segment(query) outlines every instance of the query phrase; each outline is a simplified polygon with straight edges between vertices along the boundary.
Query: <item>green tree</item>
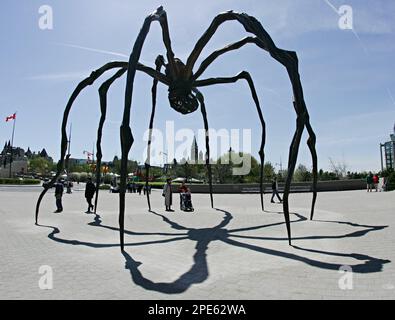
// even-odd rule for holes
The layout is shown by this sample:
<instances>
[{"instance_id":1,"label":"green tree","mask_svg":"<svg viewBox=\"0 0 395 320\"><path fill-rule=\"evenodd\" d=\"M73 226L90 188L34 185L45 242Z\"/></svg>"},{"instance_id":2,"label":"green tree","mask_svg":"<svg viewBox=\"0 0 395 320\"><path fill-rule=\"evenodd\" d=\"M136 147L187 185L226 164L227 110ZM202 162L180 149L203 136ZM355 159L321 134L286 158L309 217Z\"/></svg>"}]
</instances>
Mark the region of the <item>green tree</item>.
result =
<instances>
[{"instance_id":1,"label":"green tree","mask_svg":"<svg viewBox=\"0 0 395 320\"><path fill-rule=\"evenodd\" d=\"M199 174L198 169L200 169L199 165L190 164L186 161L185 163L181 163L173 164L171 169L168 172L168 176L175 178L180 177L187 178L185 179L189 180L192 178L199 179Z\"/></svg>"},{"instance_id":2,"label":"green tree","mask_svg":"<svg viewBox=\"0 0 395 320\"><path fill-rule=\"evenodd\" d=\"M214 181L220 184L231 183L232 181L232 170L230 164L227 164L219 162L220 163L213 164L212 167L212 172L214 177Z\"/></svg>"},{"instance_id":3,"label":"green tree","mask_svg":"<svg viewBox=\"0 0 395 320\"><path fill-rule=\"evenodd\" d=\"M121 170L121 160L116 156L114 156L113 160L110 164L111 171L114 173L120 174ZM138 162L133 160L128 160L127 165L127 172L129 173L136 172L136 171L138 167Z\"/></svg>"},{"instance_id":4,"label":"green tree","mask_svg":"<svg viewBox=\"0 0 395 320\"><path fill-rule=\"evenodd\" d=\"M213 172L215 180L219 183L254 183L259 182L260 178L260 165L256 158L255 158L250 154L241 152L237 153L233 151L229 151L220 157L215 165L213 165ZM248 166L247 174L243 175L234 175L234 169ZM268 166L268 175L270 170Z\"/></svg>"},{"instance_id":5,"label":"green tree","mask_svg":"<svg viewBox=\"0 0 395 320\"><path fill-rule=\"evenodd\" d=\"M302 164L300 164L297 168L294 173L294 181L298 182L302 182L311 181L312 177L312 176L311 172L307 169L307 167Z\"/></svg>"},{"instance_id":6,"label":"green tree","mask_svg":"<svg viewBox=\"0 0 395 320\"><path fill-rule=\"evenodd\" d=\"M318 173L318 180L322 181L326 181L339 180L339 178L336 174L332 172L324 171L321 168Z\"/></svg>"},{"instance_id":7,"label":"green tree","mask_svg":"<svg viewBox=\"0 0 395 320\"><path fill-rule=\"evenodd\" d=\"M195 178L201 181L207 181L208 176L207 175L207 169L205 164L196 164L194 165L195 173Z\"/></svg>"},{"instance_id":8,"label":"green tree","mask_svg":"<svg viewBox=\"0 0 395 320\"><path fill-rule=\"evenodd\" d=\"M264 164L263 173L264 179L265 181L269 181L273 179L275 175L275 169L273 165L269 162L267 162Z\"/></svg>"},{"instance_id":9,"label":"green tree","mask_svg":"<svg viewBox=\"0 0 395 320\"><path fill-rule=\"evenodd\" d=\"M52 167L52 162L49 161L42 157L36 157L34 158L29 160L28 167L29 165L29 171L35 173L39 173L44 175L51 171Z\"/></svg>"},{"instance_id":10,"label":"green tree","mask_svg":"<svg viewBox=\"0 0 395 320\"><path fill-rule=\"evenodd\" d=\"M86 172L84 173L92 172L92 170L89 164L85 163L83 164L78 164L70 165L69 168L69 172L81 172L79 173Z\"/></svg>"}]
</instances>

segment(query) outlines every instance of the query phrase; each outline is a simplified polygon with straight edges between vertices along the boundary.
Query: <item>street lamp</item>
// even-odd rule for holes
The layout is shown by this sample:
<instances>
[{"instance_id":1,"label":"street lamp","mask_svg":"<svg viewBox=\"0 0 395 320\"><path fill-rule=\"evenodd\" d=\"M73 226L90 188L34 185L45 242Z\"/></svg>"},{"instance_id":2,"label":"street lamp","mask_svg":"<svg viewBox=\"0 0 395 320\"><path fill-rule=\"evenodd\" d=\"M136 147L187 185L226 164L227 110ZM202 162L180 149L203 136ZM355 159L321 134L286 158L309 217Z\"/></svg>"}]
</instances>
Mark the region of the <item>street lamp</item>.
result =
<instances>
[{"instance_id":1,"label":"street lamp","mask_svg":"<svg viewBox=\"0 0 395 320\"><path fill-rule=\"evenodd\" d=\"M164 152L160 151L159 154L163 154L161 155L166 156L167 159L168 155L168 154ZM163 163L164 167L166 163L166 160L164 156L163 158Z\"/></svg>"}]
</instances>

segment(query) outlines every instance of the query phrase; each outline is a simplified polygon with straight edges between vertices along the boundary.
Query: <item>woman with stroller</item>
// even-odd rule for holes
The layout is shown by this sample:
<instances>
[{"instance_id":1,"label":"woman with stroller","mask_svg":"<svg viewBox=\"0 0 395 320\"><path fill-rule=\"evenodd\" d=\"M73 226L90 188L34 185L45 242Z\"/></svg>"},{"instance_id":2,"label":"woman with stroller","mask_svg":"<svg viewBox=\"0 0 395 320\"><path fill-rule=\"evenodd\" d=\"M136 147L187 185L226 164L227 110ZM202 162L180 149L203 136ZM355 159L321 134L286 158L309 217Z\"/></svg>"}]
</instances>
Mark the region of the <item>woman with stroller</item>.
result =
<instances>
[{"instance_id":1,"label":"woman with stroller","mask_svg":"<svg viewBox=\"0 0 395 320\"><path fill-rule=\"evenodd\" d=\"M190 189L186 186L186 182L185 179L182 183L182 184L179 189L180 197L180 204L181 210L188 211L192 211L194 210L192 205L191 198L191 193Z\"/></svg>"}]
</instances>

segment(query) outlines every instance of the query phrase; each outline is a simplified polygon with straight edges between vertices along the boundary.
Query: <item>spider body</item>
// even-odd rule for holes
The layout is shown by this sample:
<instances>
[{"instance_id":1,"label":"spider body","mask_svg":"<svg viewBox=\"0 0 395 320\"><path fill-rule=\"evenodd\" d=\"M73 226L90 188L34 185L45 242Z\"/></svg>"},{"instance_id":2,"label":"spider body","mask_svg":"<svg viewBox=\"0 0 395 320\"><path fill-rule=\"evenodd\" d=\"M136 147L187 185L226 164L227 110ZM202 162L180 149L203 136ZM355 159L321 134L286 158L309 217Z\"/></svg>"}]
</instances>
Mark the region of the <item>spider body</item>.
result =
<instances>
[{"instance_id":1,"label":"spider body","mask_svg":"<svg viewBox=\"0 0 395 320\"><path fill-rule=\"evenodd\" d=\"M188 114L193 112L197 110L199 106L198 100L189 87L187 83L177 84L175 87L169 87L169 102L171 107L176 111L182 114Z\"/></svg>"},{"instance_id":2,"label":"spider body","mask_svg":"<svg viewBox=\"0 0 395 320\"><path fill-rule=\"evenodd\" d=\"M188 114L193 112L197 110L199 106L198 100L196 96L192 91L191 81L181 80L175 80L170 84L169 89L169 95L168 95L170 106L176 111L183 114Z\"/></svg>"},{"instance_id":3,"label":"spider body","mask_svg":"<svg viewBox=\"0 0 395 320\"><path fill-rule=\"evenodd\" d=\"M170 105L174 110L182 114L188 114L193 112L197 110L199 106L199 103L195 95L192 91L192 79L186 75L186 66L180 59L176 58L174 59L175 65L175 70L173 71L170 66L170 64L165 64L165 73L167 77L171 80L168 91L169 92L168 97Z\"/></svg>"},{"instance_id":4,"label":"spider body","mask_svg":"<svg viewBox=\"0 0 395 320\"><path fill-rule=\"evenodd\" d=\"M128 156L134 141L130 125L132 100L135 75L137 71L142 72L153 78L151 115L149 125L149 134L146 164L146 187L148 187L148 181L150 166L150 150L156 105L157 85L161 83L167 87L170 107L182 114L188 114L200 109L206 134L206 153L205 157L208 177L211 206L214 207L210 158L209 127L204 97L199 88L213 85L234 83L245 80L248 85L262 129L261 144L259 152L260 160L260 199L262 211L264 210L263 191L263 169L265 157L264 149L266 141L266 126L262 110L252 77L247 71L243 71L232 77L223 77L200 79L209 65L222 55L239 49L245 45L252 44L269 53L271 57L284 66L291 83L294 99L293 104L296 115L296 129L289 149L288 170L284 188L283 208L289 243L291 245L291 236L288 201L291 183L297 160L299 148L303 132L306 127L309 136L307 144L311 153L313 165L313 196L310 219L313 219L314 210L317 194L318 169L315 145L316 137L311 125L299 74L298 58L296 53L278 48L258 20L248 14L229 11L218 14L196 44L188 58L186 64L174 56L171 44L166 12L160 6L155 12L147 16L135 42L128 62L124 61L109 62L96 70L88 77L79 83L73 92L64 110L61 132L62 136L61 145L61 154L56 174L46 186L40 195L36 205L35 220L37 225L40 205L42 198L62 173L70 155L66 156L67 146L67 137L66 128L69 115L74 102L83 89L91 85L106 72L116 70L111 77L100 86L99 91L101 116L97 133L96 176L96 184L100 184L100 173L102 153L101 148L102 131L106 116L107 108L107 93L114 81L126 74L125 100L122 123L120 127L121 153L121 172L119 200L119 225L121 250L124 251L124 226L125 202ZM205 47L219 27L227 21L236 21L244 27L245 31L253 35L235 42L215 51L202 61L198 69L194 71L195 64ZM155 61L155 69L142 65L139 61L143 46L150 29L151 23L159 21L162 31L163 41L166 51L166 62L164 56L159 55ZM146 192L149 211L151 211L149 192ZM99 187L96 189L95 208L96 212ZM164 73L160 70L164 67Z\"/></svg>"}]
</instances>

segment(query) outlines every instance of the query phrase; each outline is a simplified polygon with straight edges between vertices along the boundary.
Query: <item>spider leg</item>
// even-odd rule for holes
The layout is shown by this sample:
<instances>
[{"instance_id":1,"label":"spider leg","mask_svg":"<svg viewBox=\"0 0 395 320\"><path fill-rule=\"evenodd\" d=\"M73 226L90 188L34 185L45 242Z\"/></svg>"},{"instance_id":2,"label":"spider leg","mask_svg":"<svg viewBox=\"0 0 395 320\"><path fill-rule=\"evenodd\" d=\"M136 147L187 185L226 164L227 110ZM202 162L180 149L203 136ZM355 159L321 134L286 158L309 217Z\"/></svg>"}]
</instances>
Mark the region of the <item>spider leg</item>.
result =
<instances>
[{"instance_id":1,"label":"spider leg","mask_svg":"<svg viewBox=\"0 0 395 320\"><path fill-rule=\"evenodd\" d=\"M209 66L212 63L220 56L223 54L227 53L227 52L239 49L245 45L251 43L253 43L262 48L265 49L265 48L261 41L256 37L246 37L241 40L228 45L220 49L215 51L211 54L202 62L197 71L193 74L192 79L195 80L199 78Z\"/></svg>"},{"instance_id":2,"label":"spider leg","mask_svg":"<svg viewBox=\"0 0 395 320\"><path fill-rule=\"evenodd\" d=\"M198 101L199 101L203 118L205 130L206 155L205 156L206 166L208 175L209 185L210 198L211 202L211 207L214 208L213 201L212 179L212 173L210 161L210 157L209 136L209 130L207 116L204 100L204 98L202 94L198 89L194 88L193 89L193 90L196 94Z\"/></svg>"},{"instance_id":3,"label":"spider leg","mask_svg":"<svg viewBox=\"0 0 395 320\"><path fill-rule=\"evenodd\" d=\"M228 11L220 14L215 17L207 30L198 41L187 60L186 70L187 76L192 76L192 71L195 63L203 49L214 34L219 26L226 21L232 20L236 20L241 23L246 31L253 34L259 39L258 46L267 51L272 57L283 65L287 70L288 75L292 85L295 110L297 114L297 129L291 147L290 161L288 167L288 173L284 195L285 199L283 206L286 221L289 221L289 216L288 197L291 181L294 171L298 153L298 149L300 144L300 137L303 132L304 126L307 125L310 135L309 149L312 153L313 161L313 166L317 165L315 155L314 132L307 123L309 115L305 104L302 87L298 70L298 59L295 52L284 50L277 47L269 35L257 19L244 13L240 14L232 11ZM314 211L316 193L313 194L313 203L312 214ZM290 235L290 224L287 223L289 242L291 242ZM313 187L316 191L316 183L314 180Z\"/></svg>"},{"instance_id":4,"label":"spider leg","mask_svg":"<svg viewBox=\"0 0 395 320\"><path fill-rule=\"evenodd\" d=\"M137 63L137 70L143 72L162 83L166 85L169 85L171 81L170 80L167 76L158 71L154 69L144 65L140 63Z\"/></svg>"},{"instance_id":5,"label":"spider leg","mask_svg":"<svg viewBox=\"0 0 395 320\"><path fill-rule=\"evenodd\" d=\"M146 18L134 44L129 60L126 84L125 93L125 100L122 124L120 128L121 150L120 190L119 197L119 213L120 241L121 251L124 251L124 228L125 202L126 184L128 155L134 140L130 126L130 114L131 110L133 89L135 74L138 67L138 62L147 35L148 35L151 23L158 20L161 23L163 39L166 47L169 60L170 67L175 65L172 60L174 55L171 51L169 33L167 27L167 20L166 13L163 9L163 7L159 7L155 12L148 16ZM168 85L171 81L165 77Z\"/></svg>"},{"instance_id":6,"label":"spider leg","mask_svg":"<svg viewBox=\"0 0 395 320\"><path fill-rule=\"evenodd\" d=\"M317 195L318 172L318 162L316 149L315 144L316 146L316 136L312 128L310 123L309 116L306 109L304 116L303 114L304 120L304 124L308 132L309 136L307 142L312 158L312 162L313 166L312 171L313 177L312 190L313 194L312 205L311 209L310 220L313 220L315 206ZM292 141L291 145L294 144L296 139L297 139L297 135L295 134ZM294 106L297 113L298 113L297 107L294 101ZM291 152L289 155L289 164L291 161Z\"/></svg>"},{"instance_id":7,"label":"spider leg","mask_svg":"<svg viewBox=\"0 0 395 320\"><path fill-rule=\"evenodd\" d=\"M97 160L96 167L96 189L94 209L94 213L96 214L98 199L99 189L101 176L100 167L101 169L102 151L101 145L102 135L102 131L105 121L107 109L107 94L110 87L114 82L117 79L123 75L127 70L126 66L119 70L110 78L101 85L99 89L100 107L101 112L101 116L99 121L99 125L97 133L97 140L96 144L97 150L96 156Z\"/></svg>"},{"instance_id":8,"label":"spider leg","mask_svg":"<svg viewBox=\"0 0 395 320\"><path fill-rule=\"evenodd\" d=\"M294 172L296 165L299 147L304 128L305 122L305 114L298 114L296 122L296 130L290 147L289 154L288 170L284 188L283 201L283 208L286 221L289 243L291 246L291 235L289 213L289 203L288 199L289 199L290 188Z\"/></svg>"},{"instance_id":9,"label":"spider leg","mask_svg":"<svg viewBox=\"0 0 395 320\"><path fill-rule=\"evenodd\" d=\"M36 225L38 222L39 211L41 202L46 193L54 184L59 177L64 168L65 164L68 160L67 156L65 159L67 148L67 136L66 129L69 115L74 102L82 91L87 87L91 85L106 72L113 69L124 68L128 68L128 62L118 61L110 62L95 70L91 74L91 75L83 80L77 85L69 99L64 111L61 129L61 154L60 159L57 164L57 171L55 175L40 194L36 203L35 220ZM137 63L137 70L141 71L159 80L160 82L168 85L170 82L168 78L163 74L155 70L140 63Z\"/></svg>"},{"instance_id":10,"label":"spider leg","mask_svg":"<svg viewBox=\"0 0 395 320\"><path fill-rule=\"evenodd\" d=\"M316 146L316 136L311 126L308 115L305 123L306 127L307 130L309 134L309 138L307 142L309 148L312 155L313 169L312 167L313 179L313 196L310 220L313 220L314 215L314 211L317 195L318 172L318 162L316 149L315 144Z\"/></svg>"},{"instance_id":11,"label":"spider leg","mask_svg":"<svg viewBox=\"0 0 395 320\"><path fill-rule=\"evenodd\" d=\"M277 49L273 41L269 35L264 29L260 23L255 18L244 13L241 14L236 12L231 11L227 11L219 14L215 17L210 25L198 41L192 51L187 60L186 71L187 76L191 76L193 68L200 54L209 41L217 30L220 25L226 21L235 20L242 24L246 31L256 35L259 40L261 40L261 44L263 48L271 53L273 50ZM235 46L232 50L239 49ZM245 39L241 41L251 42ZM240 47L245 44L245 43L240 45Z\"/></svg>"},{"instance_id":12,"label":"spider leg","mask_svg":"<svg viewBox=\"0 0 395 320\"><path fill-rule=\"evenodd\" d=\"M175 62L175 56L172 50L167 18L167 14L162 8L162 7L157 8L160 12L159 20L162 30L162 35L164 44L166 48L166 53L167 59L172 75L176 75L180 73L180 71L177 66ZM164 66L164 62L163 60L163 64Z\"/></svg>"},{"instance_id":13,"label":"spider leg","mask_svg":"<svg viewBox=\"0 0 395 320\"><path fill-rule=\"evenodd\" d=\"M262 210L264 211L263 188L263 169L265 156L264 151L265 144L266 138L266 126L258 97L255 88L252 78L248 72L243 71L234 77L218 78L214 78L196 81L193 83L197 87L207 86L210 85L219 84L234 83L242 79L246 80L248 84L256 107L261 124L262 128L262 133L261 144L259 152L260 158L260 197Z\"/></svg>"},{"instance_id":14,"label":"spider leg","mask_svg":"<svg viewBox=\"0 0 395 320\"><path fill-rule=\"evenodd\" d=\"M147 200L149 211L151 211L150 197L149 194L148 183L150 164L150 156L151 148L152 136L153 124L156 106L156 102L157 90L158 80L154 78L153 82L152 91L152 108L150 120L149 125L149 134L147 150L147 160L145 164L146 178L145 184L146 188L146 192ZM159 71L161 70L161 67L165 65L164 59L162 55L159 55L156 59L155 63L156 65L156 70Z\"/></svg>"},{"instance_id":15,"label":"spider leg","mask_svg":"<svg viewBox=\"0 0 395 320\"><path fill-rule=\"evenodd\" d=\"M195 80L204 73L210 64L220 56L230 51L236 50L242 47L247 44L252 43L264 50L268 50L268 49L263 41L256 37L246 37L241 40L233 43L226 46L221 49L215 51L206 58L201 64L195 74L193 74L192 79ZM318 169L317 158L317 154L315 146L316 142L316 137L314 132L310 124L309 117L307 114L305 126L309 134L309 138L307 142L312 157L313 169L313 186L312 184L313 197L311 210L311 214L310 218L313 219L314 211L317 195ZM295 111L297 108L295 106Z\"/></svg>"},{"instance_id":16,"label":"spider leg","mask_svg":"<svg viewBox=\"0 0 395 320\"><path fill-rule=\"evenodd\" d=\"M128 64L125 62L115 61L117 62L111 62L106 64L92 72L90 76L81 81L77 86L69 99L64 111L62 124L61 129L61 155L57 165L57 171L55 175L51 180L44 188L39 197L36 204L35 219L35 224L39 223L38 222L38 218L40 206L42 200L47 191L52 187L60 175L64 168L66 152L67 150L67 134L66 130L68 118L73 104L76 99L83 89L91 85L102 75L107 71L116 68L121 68Z\"/></svg>"}]
</instances>

